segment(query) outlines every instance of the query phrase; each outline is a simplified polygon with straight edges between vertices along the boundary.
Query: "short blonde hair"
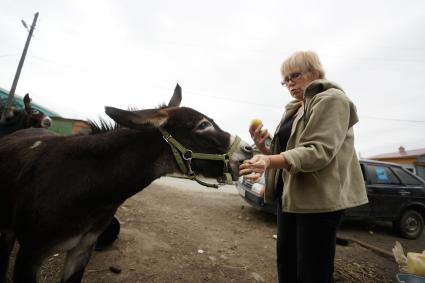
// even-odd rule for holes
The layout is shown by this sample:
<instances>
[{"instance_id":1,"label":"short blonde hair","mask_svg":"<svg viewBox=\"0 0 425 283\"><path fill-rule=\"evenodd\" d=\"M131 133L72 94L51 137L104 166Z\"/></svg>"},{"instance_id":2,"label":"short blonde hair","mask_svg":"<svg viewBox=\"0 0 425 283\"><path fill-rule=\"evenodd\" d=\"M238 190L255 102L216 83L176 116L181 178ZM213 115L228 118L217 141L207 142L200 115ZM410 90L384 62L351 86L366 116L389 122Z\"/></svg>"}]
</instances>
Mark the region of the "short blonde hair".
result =
<instances>
[{"instance_id":1,"label":"short blonde hair","mask_svg":"<svg viewBox=\"0 0 425 283\"><path fill-rule=\"evenodd\" d=\"M294 53L282 63L281 68L281 73L283 77L293 72L302 71L302 72L309 71L316 71L319 76L319 79L325 79L325 73L319 58L315 52L311 51L299 51Z\"/></svg>"}]
</instances>

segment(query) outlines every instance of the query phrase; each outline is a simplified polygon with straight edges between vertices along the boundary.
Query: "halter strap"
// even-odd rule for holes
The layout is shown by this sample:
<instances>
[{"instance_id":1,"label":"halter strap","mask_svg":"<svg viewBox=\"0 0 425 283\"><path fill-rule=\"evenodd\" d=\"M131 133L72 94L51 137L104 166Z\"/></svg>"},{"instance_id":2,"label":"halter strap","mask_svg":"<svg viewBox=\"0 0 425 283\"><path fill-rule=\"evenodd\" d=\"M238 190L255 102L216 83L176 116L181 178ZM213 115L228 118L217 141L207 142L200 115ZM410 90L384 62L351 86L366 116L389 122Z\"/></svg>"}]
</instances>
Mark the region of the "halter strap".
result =
<instances>
[{"instance_id":1,"label":"halter strap","mask_svg":"<svg viewBox=\"0 0 425 283\"><path fill-rule=\"evenodd\" d=\"M181 170L183 174L187 175L189 179L194 180L200 184L208 187L217 188L221 185L228 184L233 184L230 165L230 157L236 150L241 140L237 135L235 139L228 149L225 154L214 154L193 152L192 150L187 149L180 143L170 134L163 128L159 128L159 130L163 136L164 140L170 145L172 152L180 170ZM213 184L207 183L198 179L195 173L191 167L191 159L213 160L218 161L223 161L224 165L223 172L223 177L218 184Z\"/></svg>"}]
</instances>

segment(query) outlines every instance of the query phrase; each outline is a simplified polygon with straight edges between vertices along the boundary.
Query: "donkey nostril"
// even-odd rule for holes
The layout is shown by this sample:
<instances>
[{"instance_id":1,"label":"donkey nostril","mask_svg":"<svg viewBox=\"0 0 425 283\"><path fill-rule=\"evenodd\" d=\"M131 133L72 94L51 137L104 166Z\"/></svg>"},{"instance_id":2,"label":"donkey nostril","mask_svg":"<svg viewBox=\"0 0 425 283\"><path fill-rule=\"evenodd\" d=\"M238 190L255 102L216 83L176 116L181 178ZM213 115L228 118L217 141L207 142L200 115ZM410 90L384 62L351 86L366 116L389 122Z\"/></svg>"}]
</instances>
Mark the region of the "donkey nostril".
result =
<instances>
[{"instance_id":1,"label":"donkey nostril","mask_svg":"<svg viewBox=\"0 0 425 283\"><path fill-rule=\"evenodd\" d=\"M52 121L51 118L47 117L43 118L41 122L41 126L42 128L46 128L46 129L50 127L52 125Z\"/></svg>"},{"instance_id":2,"label":"donkey nostril","mask_svg":"<svg viewBox=\"0 0 425 283\"><path fill-rule=\"evenodd\" d=\"M251 146L247 145L243 147L243 149L244 151L249 153L252 152L253 152L253 148Z\"/></svg>"}]
</instances>

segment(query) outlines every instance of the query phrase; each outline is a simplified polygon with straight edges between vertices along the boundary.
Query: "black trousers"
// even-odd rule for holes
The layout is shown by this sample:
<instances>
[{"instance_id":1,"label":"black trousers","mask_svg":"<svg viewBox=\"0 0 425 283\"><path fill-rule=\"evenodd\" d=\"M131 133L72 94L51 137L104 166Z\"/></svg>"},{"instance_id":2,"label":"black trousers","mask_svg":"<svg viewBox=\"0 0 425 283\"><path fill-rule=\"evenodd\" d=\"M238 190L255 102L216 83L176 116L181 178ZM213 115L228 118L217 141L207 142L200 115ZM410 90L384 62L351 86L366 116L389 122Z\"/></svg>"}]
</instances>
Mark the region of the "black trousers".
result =
<instances>
[{"instance_id":1,"label":"black trousers","mask_svg":"<svg viewBox=\"0 0 425 283\"><path fill-rule=\"evenodd\" d=\"M278 278L280 283L333 283L334 261L336 245L336 233L341 221L343 213L343 210L326 213L313 213L309 214L291 213L282 212L282 203L281 198L278 198L277 219L278 226L277 237L277 260Z\"/></svg>"}]
</instances>

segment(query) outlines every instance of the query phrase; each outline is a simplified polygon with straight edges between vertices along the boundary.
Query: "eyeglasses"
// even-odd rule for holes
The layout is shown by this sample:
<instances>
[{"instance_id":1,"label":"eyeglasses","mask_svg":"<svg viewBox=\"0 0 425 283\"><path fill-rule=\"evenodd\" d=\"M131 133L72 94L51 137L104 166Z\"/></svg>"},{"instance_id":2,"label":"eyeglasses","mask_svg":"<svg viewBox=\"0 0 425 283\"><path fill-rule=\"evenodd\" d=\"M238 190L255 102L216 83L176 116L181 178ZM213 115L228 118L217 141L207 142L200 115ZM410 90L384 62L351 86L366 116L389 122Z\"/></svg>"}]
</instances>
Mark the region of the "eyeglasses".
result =
<instances>
[{"instance_id":1,"label":"eyeglasses","mask_svg":"<svg viewBox=\"0 0 425 283\"><path fill-rule=\"evenodd\" d=\"M308 71L304 71L306 72L296 72L292 73L287 76L286 75L284 79L281 83L282 86L287 86L290 81L294 82L300 79L304 74L308 73Z\"/></svg>"}]
</instances>

